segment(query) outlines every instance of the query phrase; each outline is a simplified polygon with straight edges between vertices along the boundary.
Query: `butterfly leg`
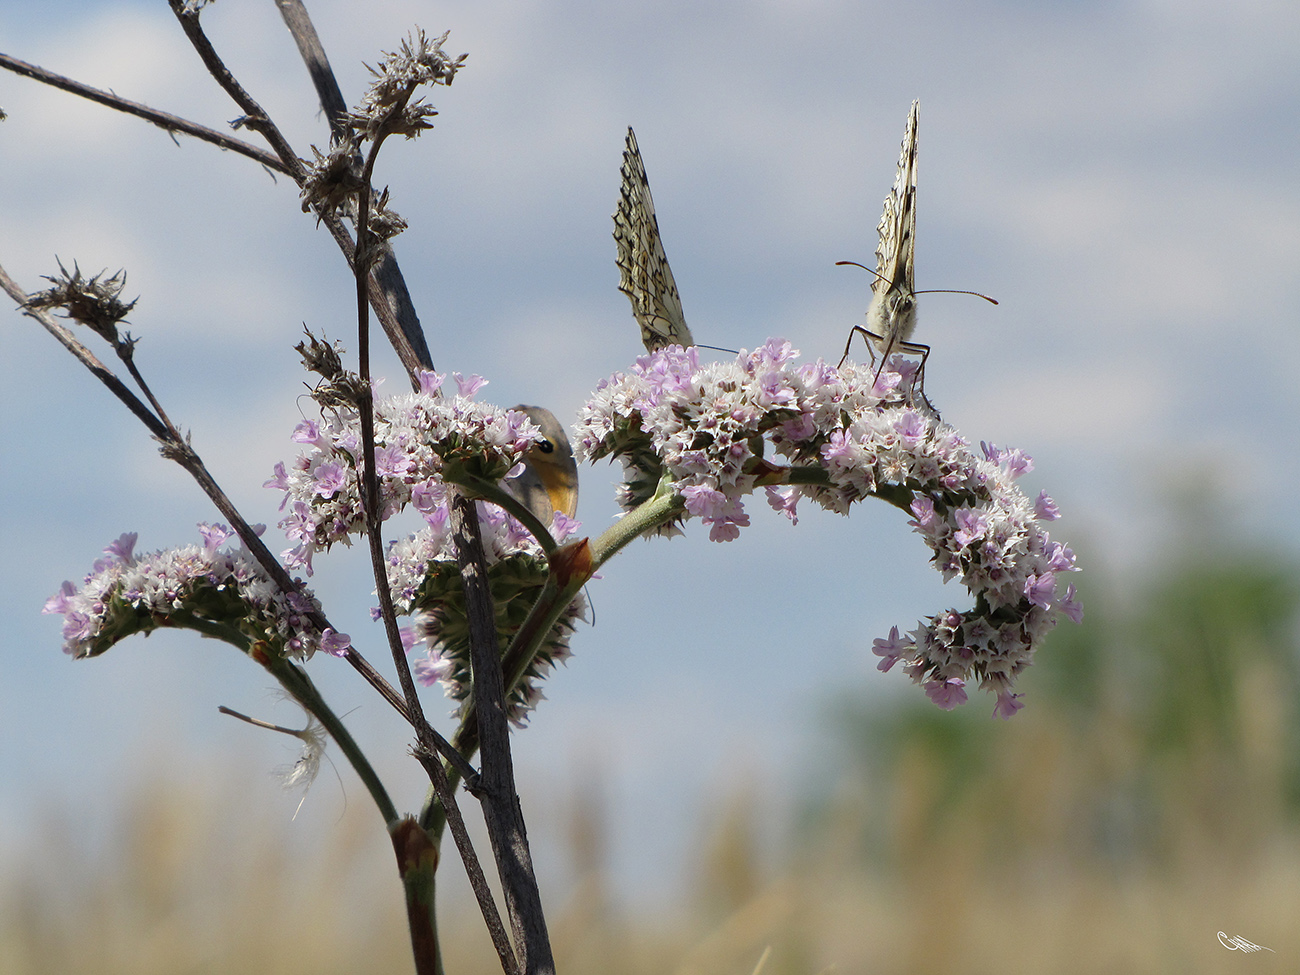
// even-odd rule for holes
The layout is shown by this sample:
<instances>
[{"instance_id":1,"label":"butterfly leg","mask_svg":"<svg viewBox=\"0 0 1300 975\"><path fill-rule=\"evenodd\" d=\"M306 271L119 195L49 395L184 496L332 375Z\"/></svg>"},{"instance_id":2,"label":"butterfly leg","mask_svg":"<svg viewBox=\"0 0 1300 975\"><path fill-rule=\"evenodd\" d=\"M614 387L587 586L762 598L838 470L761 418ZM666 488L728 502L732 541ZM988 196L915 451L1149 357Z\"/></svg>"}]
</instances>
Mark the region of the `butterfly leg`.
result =
<instances>
[{"instance_id":1,"label":"butterfly leg","mask_svg":"<svg viewBox=\"0 0 1300 975\"><path fill-rule=\"evenodd\" d=\"M931 350L929 346L918 343L903 342L899 346L900 350L912 355L919 355L921 360L912 383L913 399L918 391L926 410L938 418L939 414L926 395L924 387L924 373L925 365Z\"/></svg>"},{"instance_id":2,"label":"butterfly leg","mask_svg":"<svg viewBox=\"0 0 1300 975\"><path fill-rule=\"evenodd\" d=\"M850 332L843 355L836 369L842 367L848 356L853 338L857 333L861 333L863 337L863 342L867 346L873 365L875 361L875 354L872 339L883 343L882 338L869 330L860 326L855 325Z\"/></svg>"}]
</instances>

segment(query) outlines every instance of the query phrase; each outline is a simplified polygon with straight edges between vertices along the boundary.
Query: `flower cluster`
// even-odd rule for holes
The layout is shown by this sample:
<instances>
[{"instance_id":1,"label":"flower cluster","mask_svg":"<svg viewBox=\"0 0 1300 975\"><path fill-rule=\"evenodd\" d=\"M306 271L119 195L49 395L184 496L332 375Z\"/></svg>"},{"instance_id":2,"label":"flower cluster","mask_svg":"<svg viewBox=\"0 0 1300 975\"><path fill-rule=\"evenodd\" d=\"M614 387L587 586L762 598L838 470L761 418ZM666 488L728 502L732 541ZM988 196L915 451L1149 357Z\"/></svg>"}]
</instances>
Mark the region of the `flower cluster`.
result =
<instances>
[{"instance_id":1,"label":"flower cluster","mask_svg":"<svg viewBox=\"0 0 1300 975\"><path fill-rule=\"evenodd\" d=\"M191 628L246 648L259 641L271 653L307 659L318 649L341 654L351 645L347 636L328 629L319 633L307 618L320 607L310 592L284 594L246 550L222 551L219 547L234 534L226 525L199 525L203 544L135 556L136 533L126 533L104 550L108 557L96 561L80 590L67 581L46 604L43 612L64 614L64 651L76 658L96 656L127 636L164 627Z\"/></svg>"},{"instance_id":2,"label":"flower cluster","mask_svg":"<svg viewBox=\"0 0 1300 975\"><path fill-rule=\"evenodd\" d=\"M480 377L456 378L458 396L437 395L444 378L428 371L421 376L422 391L375 403L376 465L385 520L410 504L426 521L424 530L388 545L388 580L399 615L412 615L413 625L403 633L409 649L424 644L428 657L415 665L416 674L426 685L441 681L448 696L462 702L469 691L469 646L461 575L449 527L448 484L467 474L495 484L518 469L527 449L542 435L526 414L475 402L470 398L484 384ZM288 471L281 462L265 486L283 490L288 513L279 524L296 544L282 555L288 565L304 567L310 575L313 554L364 531L359 464L361 438L356 411L340 408L326 411L322 422L303 421L292 438L307 447ZM477 504L497 617L498 638L503 652L526 617L549 575L546 555L529 532L494 504ZM555 661L567 659L569 635L586 608L581 595L565 609L509 699L516 723L542 696L536 684ZM561 541L576 529L577 523L556 512L553 533Z\"/></svg>"},{"instance_id":3,"label":"flower cluster","mask_svg":"<svg viewBox=\"0 0 1300 975\"><path fill-rule=\"evenodd\" d=\"M381 521L412 504L427 520L445 512L446 482L464 474L497 483L520 463L527 448L541 436L526 414L475 402L470 397L485 383L480 377L456 378L460 394L454 397L438 395L444 377L428 371L421 375L422 391L375 402L375 463L380 483ZM310 576L314 554L365 530L360 488L361 435L356 411L342 407L326 411L321 422L306 420L295 429L292 439L309 447L289 469L277 462L275 476L263 485L285 492L280 508L289 512L279 524L296 544L281 555L289 567L302 567Z\"/></svg>"},{"instance_id":4,"label":"flower cluster","mask_svg":"<svg viewBox=\"0 0 1300 975\"><path fill-rule=\"evenodd\" d=\"M470 693L470 644L463 586L445 506L434 511L425 530L391 543L387 553L388 579L399 615L411 615L412 625L401 630L408 651L423 647L426 655L414 664L415 677L426 686L439 682L449 698L462 703ZM548 578L548 563L534 539L498 507L481 502L477 504L488 570L488 581L493 594L499 650L502 656L525 620ZM507 698L508 717L521 727L528 714L544 696L539 685L554 665L570 658L569 640L578 619L586 619L586 600L580 593L563 611ZM576 522L563 525L563 533L568 533Z\"/></svg>"},{"instance_id":5,"label":"flower cluster","mask_svg":"<svg viewBox=\"0 0 1300 975\"><path fill-rule=\"evenodd\" d=\"M618 501L627 510L650 498L665 480L682 502L685 517L700 517L715 541L733 540L750 521L742 499L762 486L770 505L797 523L796 503L803 497L839 514L864 497L877 495L913 513L913 526L934 550L934 562L947 580L958 575L975 598L974 610L946 612L923 622L909 637L875 641L883 670L907 659L907 672L943 708L964 702L966 681L974 677L998 696L997 714L1007 718L1021 706L1011 686L1059 615L1082 618L1072 585L1061 590L1058 574L1076 569L1073 552L1050 539L1040 523L1059 516L1045 493L1032 503L1013 483L1033 466L1023 453L985 447L982 456L931 411L912 404L912 376L886 369L879 374L851 363L838 370L821 361L796 367L790 343L774 339L750 354L742 351L734 361L700 365L696 348L669 347L637 360L634 371L607 379L584 409L578 431L578 454L589 459L619 456L626 470Z\"/></svg>"}]
</instances>

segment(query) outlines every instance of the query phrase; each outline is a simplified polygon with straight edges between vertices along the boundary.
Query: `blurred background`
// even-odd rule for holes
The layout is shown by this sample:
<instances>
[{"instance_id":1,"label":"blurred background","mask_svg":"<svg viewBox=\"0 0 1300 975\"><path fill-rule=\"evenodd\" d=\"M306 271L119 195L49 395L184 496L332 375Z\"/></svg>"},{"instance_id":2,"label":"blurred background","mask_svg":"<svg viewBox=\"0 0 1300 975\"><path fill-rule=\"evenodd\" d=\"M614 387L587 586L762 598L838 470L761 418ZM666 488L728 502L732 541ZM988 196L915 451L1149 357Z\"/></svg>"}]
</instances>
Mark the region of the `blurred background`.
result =
<instances>
[{"instance_id":1,"label":"blurred background","mask_svg":"<svg viewBox=\"0 0 1300 975\"><path fill-rule=\"evenodd\" d=\"M411 227L395 244L438 368L488 376L482 400L545 404L568 423L595 384L643 351L613 263L612 219L624 133L635 126L687 318L699 342L748 349L775 335L833 361L868 304L869 276L836 260L870 263L910 101L920 98L917 287L977 289L1000 300L924 296L915 339L932 345L926 391L965 437L1023 448L1036 459L1025 491L1048 490L1065 515L1051 533L1080 553L1084 625L1062 625L1021 684L1027 706L1011 723L991 721L992 697L939 713L901 673L877 674L870 640L970 598L929 570L928 551L894 508L865 504L847 521L807 507L796 528L758 503L739 541L713 545L702 531L629 547L590 588L597 615L517 743L516 765L562 972L752 972L769 945L765 972L1282 972L1300 965L1300 867L1296 480L1300 285L1300 10L1290 3L754 2L622 4L469 2L308 3L346 97L355 104L374 61L418 24L470 58L453 85L429 96L442 113L421 141L389 144L375 176ZM139 531L142 551L188 543L216 512L113 399L40 328L13 312L0 331L0 526L0 972L409 971L400 893L382 827L348 768L325 769L301 809L269 773L296 756L289 743L219 715L218 704L290 725L300 720L240 654L187 634L159 633L76 665L60 653L59 619L39 615L44 600L124 531ZM227 491L278 549L278 494L261 489L308 405L294 346L305 324L354 350L351 280L333 243L299 210L295 187L248 162L5 72L0 77L0 264L30 292L63 264L127 272L139 366ZM162 2L0 2L0 51L218 129L235 117ZM303 156L328 138L302 65L272 3L224 0L202 14L213 43ZM321 658L311 672L370 753L401 808L418 808L423 787L400 724L345 666ZM384 661L363 550L322 558L311 584L370 660ZM451 854L442 865L448 971L493 971L492 954ZM615 516L612 469L584 468L580 519L596 534ZM1218 931L1273 949L1245 957L1220 945ZM375 370L405 389L395 358L385 349Z\"/></svg>"}]
</instances>

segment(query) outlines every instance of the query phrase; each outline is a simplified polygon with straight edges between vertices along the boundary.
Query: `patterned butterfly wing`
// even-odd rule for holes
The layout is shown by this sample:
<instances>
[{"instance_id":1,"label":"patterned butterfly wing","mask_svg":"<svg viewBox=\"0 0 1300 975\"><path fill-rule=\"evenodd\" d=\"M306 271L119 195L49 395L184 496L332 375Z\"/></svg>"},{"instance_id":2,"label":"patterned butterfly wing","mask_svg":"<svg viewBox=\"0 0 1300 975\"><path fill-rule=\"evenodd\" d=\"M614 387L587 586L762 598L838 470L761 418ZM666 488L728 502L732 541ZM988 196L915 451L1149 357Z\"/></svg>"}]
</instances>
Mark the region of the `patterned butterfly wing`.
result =
<instances>
[{"instance_id":1,"label":"patterned butterfly wing","mask_svg":"<svg viewBox=\"0 0 1300 975\"><path fill-rule=\"evenodd\" d=\"M914 101L911 106L905 135L901 148L895 183L884 203L883 213L878 227L877 278L872 284L873 296L867 315L869 329L880 337L879 348L886 357L908 340L916 325L916 302L914 292L914 242L916 211L916 178L917 129L919 101Z\"/></svg>"},{"instance_id":2,"label":"patterned butterfly wing","mask_svg":"<svg viewBox=\"0 0 1300 975\"><path fill-rule=\"evenodd\" d=\"M619 202L614 217L617 251L616 262L620 272L619 290L628 296L646 348L650 353L671 344L691 347L694 342L683 315L679 293L663 248L648 182L633 130L629 126L621 170L622 180Z\"/></svg>"}]
</instances>

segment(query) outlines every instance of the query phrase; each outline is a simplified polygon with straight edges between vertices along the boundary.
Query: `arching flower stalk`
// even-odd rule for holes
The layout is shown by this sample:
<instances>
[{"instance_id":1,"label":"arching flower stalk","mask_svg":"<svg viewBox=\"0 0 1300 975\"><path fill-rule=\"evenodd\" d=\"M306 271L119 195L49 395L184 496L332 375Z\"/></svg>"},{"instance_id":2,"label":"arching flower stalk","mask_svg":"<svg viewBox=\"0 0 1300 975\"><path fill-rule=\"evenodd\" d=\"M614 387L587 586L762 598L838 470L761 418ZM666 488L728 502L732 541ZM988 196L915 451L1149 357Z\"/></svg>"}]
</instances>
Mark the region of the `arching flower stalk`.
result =
<instances>
[{"instance_id":1,"label":"arching flower stalk","mask_svg":"<svg viewBox=\"0 0 1300 975\"><path fill-rule=\"evenodd\" d=\"M709 526L712 541L729 541L751 522L743 499L763 487L770 505L797 523L797 503L802 497L844 515L856 501L875 495L912 514L911 524L935 552L932 560L946 580L959 576L976 601L971 610L950 610L924 620L904 639L895 626L888 639L874 641L882 671L905 659L906 671L938 706L950 708L966 700L965 684L973 678L997 696L996 714L1007 718L1022 706L1011 688L1044 637L1063 615L1078 622L1082 612L1072 585L1062 588L1057 576L1076 569L1074 553L1051 539L1041 524L1060 516L1045 492L1032 502L1013 482L1033 466L1024 453L985 446L978 455L953 428L909 401L910 375L887 369L879 374L850 363L839 371L821 360L797 367L790 343L775 338L751 353L742 351L733 361L700 365L696 348L669 347L639 359L630 374L618 373L602 383L584 408L577 432L577 453L589 460L619 457L625 468L618 500L630 512L668 487L681 503L657 531L678 531L677 524L696 516Z\"/></svg>"}]
</instances>

